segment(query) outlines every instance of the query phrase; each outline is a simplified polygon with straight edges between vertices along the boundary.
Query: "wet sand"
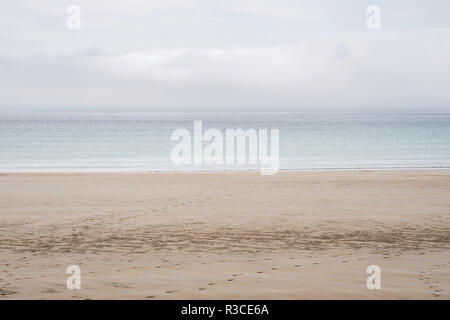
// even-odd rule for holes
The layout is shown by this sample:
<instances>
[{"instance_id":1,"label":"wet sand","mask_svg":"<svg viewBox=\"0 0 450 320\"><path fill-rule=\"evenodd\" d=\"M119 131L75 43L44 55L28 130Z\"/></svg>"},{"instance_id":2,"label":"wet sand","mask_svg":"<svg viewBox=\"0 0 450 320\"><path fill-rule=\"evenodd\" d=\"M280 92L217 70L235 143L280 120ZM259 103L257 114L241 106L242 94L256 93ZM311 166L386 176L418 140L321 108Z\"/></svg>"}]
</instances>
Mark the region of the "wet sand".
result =
<instances>
[{"instance_id":1,"label":"wet sand","mask_svg":"<svg viewBox=\"0 0 450 320\"><path fill-rule=\"evenodd\" d=\"M0 299L318 299L450 299L450 170L401 170L395 171L351 171L283 172L274 176L262 176L256 173L165 174L0 174ZM381 269L381 290L368 290L366 286L366 267L377 264ZM81 269L81 290L66 289L66 267L77 264Z\"/></svg>"}]
</instances>

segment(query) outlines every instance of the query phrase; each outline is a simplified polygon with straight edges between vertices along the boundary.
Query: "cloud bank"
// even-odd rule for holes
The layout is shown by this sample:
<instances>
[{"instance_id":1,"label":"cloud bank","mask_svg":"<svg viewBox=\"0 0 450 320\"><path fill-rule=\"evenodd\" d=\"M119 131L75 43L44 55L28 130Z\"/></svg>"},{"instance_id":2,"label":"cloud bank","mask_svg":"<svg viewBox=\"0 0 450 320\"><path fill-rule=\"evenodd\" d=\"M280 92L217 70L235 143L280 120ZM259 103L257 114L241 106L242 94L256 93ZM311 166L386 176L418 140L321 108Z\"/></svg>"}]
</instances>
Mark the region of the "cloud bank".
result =
<instances>
[{"instance_id":1,"label":"cloud bank","mask_svg":"<svg viewBox=\"0 0 450 320\"><path fill-rule=\"evenodd\" d=\"M16 19L17 28L5 27L0 35L0 41L5 45L0 48L0 108L70 109L187 110L322 111L450 111L450 29L441 19L410 19L418 16L414 3L393 8L387 2L385 9L380 5L384 19L381 31L365 29L366 6L350 1L338 8L331 3L317 7L310 2L270 1L264 3L251 1L225 1L213 6L204 1L128 2L128 6L120 1L113 7L102 1L81 2L83 26L78 32L65 29L65 7L55 7L46 2L39 5L34 2L20 1L5 11L3 23ZM309 32L294 30L292 26L309 27ZM198 31L198 25L211 30ZM398 20L411 22L399 26ZM164 36L155 33L155 28L160 30ZM240 34L236 27L244 28ZM210 36L213 29L217 37Z\"/></svg>"}]
</instances>

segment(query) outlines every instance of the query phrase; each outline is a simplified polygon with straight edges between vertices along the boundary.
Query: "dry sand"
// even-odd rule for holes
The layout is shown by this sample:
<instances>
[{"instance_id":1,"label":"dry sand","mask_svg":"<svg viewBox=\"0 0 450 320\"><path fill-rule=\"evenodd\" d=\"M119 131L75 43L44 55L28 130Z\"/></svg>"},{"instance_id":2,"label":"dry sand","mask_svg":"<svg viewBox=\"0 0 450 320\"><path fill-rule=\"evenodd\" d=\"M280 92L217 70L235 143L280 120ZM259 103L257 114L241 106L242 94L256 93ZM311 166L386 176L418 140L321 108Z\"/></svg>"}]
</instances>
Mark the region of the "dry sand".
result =
<instances>
[{"instance_id":1,"label":"dry sand","mask_svg":"<svg viewBox=\"0 0 450 320\"><path fill-rule=\"evenodd\" d=\"M419 171L356 171L284 172L274 176L245 173L189 174L8 174L0 176L0 299L180 299L189 298L198 299L380 299L450 299L450 170L423 170ZM66 267L73 264L81 266L81 290L67 290L66 285ZM368 290L366 286L366 267L377 264L381 269L381 290Z\"/></svg>"}]
</instances>

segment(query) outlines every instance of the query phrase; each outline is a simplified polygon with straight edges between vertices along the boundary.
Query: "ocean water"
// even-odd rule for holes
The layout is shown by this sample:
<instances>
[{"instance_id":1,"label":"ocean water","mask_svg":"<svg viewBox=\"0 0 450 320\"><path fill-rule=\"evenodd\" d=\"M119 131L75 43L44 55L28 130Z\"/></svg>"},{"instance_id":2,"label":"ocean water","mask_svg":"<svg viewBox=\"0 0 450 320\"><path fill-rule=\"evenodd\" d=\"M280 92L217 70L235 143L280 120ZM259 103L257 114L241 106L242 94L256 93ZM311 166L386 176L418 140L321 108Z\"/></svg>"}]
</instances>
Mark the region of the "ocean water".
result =
<instances>
[{"instance_id":1,"label":"ocean water","mask_svg":"<svg viewBox=\"0 0 450 320\"><path fill-rule=\"evenodd\" d=\"M144 172L258 170L260 165L188 165L176 166L170 159L171 149L177 143L170 140L173 131L179 127L193 131L193 122L202 120L204 130L209 128L226 129L265 129L278 128L280 136L280 170L354 169L437 168L450 168L450 114L384 114L276 113L64 113L2 113L0 117L0 172Z\"/></svg>"}]
</instances>

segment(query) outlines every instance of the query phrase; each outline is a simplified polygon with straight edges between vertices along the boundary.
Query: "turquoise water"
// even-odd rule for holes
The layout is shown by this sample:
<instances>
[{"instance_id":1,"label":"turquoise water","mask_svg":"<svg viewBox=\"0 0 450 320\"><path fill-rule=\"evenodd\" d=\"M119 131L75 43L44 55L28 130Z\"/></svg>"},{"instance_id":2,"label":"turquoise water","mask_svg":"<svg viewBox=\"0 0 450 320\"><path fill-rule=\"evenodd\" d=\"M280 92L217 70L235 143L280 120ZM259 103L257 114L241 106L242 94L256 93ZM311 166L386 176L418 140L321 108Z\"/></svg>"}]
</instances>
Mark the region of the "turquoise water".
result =
<instances>
[{"instance_id":1,"label":"turquoise water","mask_svg":"<svg viewBox=\"0 0 450 320\"><path fill-rule=\"evenodd\" d=\"M192 131L194 120L202 120L204 129L215 128L222 130L240 128L269 129L278 127L280 134L280 168L293 170L310 169L372 169L395 168L450 168L450 114L340 114L286 113L79 113L10 113L0 115L0 172L113 172L178 171L257 170L259 166L188 165L176 166L170 160L171 149L176 143L170 140L172 131L178 128L185 128Z\"/></svg>"}]
</instances>

